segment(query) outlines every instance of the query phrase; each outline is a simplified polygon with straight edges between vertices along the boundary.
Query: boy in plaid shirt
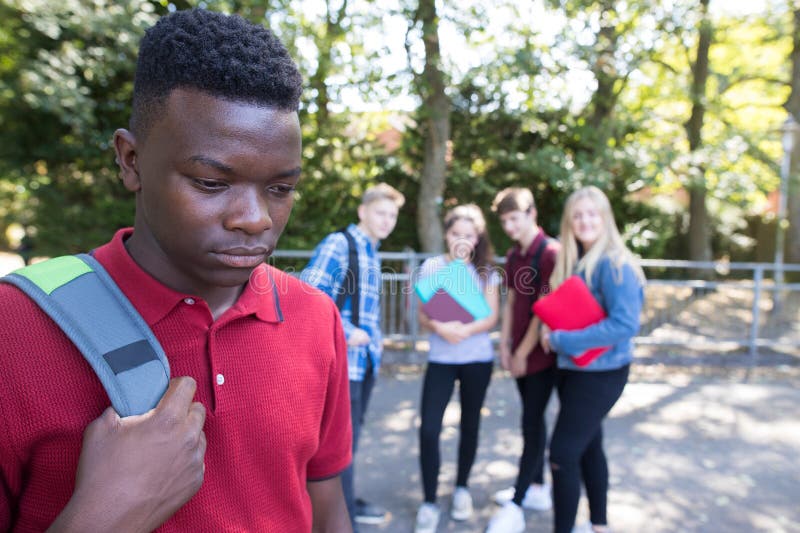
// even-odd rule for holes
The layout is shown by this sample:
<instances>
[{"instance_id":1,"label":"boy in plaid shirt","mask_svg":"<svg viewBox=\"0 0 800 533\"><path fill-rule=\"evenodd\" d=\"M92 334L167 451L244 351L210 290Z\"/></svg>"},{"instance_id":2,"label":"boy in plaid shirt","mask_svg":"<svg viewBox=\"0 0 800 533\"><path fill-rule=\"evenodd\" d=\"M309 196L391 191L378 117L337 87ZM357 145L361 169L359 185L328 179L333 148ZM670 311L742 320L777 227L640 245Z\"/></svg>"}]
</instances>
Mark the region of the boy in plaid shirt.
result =
<instances>
[{"instance_id":1,"label":"boy in plaid shirt","mask_svg":"<svg viewBox=\"0 0 800 533\"><path fill-rule=\"evenodd\" d=\"M404 204L404 196L388 184L382 183L366 189L358 210L359 224L351 224L343 230L329 234L318 244L310 261L301 274L301 279L323 291L336 301L341 313L343 328L347 340L354 455L356 450L361 427L381 361L382 349L382 335L380 329L381 266L378 251L380 241L388 236L395 227L400 207ZM357 523L378 524L384 521L386 513L383 509L354 497L353 470L352 464L342 475L342 484L354 531Z\"/></svg>"}]
</instances>

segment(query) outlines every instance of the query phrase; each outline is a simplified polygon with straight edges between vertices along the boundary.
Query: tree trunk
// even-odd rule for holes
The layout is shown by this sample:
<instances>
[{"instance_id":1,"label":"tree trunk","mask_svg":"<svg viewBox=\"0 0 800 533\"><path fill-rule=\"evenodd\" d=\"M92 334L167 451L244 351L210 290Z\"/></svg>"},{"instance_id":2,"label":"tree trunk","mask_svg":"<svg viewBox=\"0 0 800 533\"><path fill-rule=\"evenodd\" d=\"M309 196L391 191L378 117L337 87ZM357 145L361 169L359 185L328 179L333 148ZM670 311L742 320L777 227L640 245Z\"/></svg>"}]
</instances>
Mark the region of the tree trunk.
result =
<instances>
[{"instance_id":1,"label":"tree trunk","mask_svg":"<svg viewBox=\"0 0 800 533\"><path fill-rule=\"evenodd\" d=\"M692 67L692 81L690 93L692 104L691 115L685 126L689 142L690 151L694 152L702 147L702 130L706 105L706 88L709 71L709 51L712 40L713 31L708 11L709 0L700 0L701 19L699 25L696 59ZM690 204L689 213L690 217L689 230L689 260L708 261L712 259L711 246L711 229L706 204L707 193L704 166L701 162L697 167L695 175L689 184Z\"/></svg>"},{"instance_id":2,"label":"tree trunk","mask_svg":"<svg viewBox=\"0 0 800 533\"><path fill-rule=\"evenodd\" d=\"M345 0L338 6L337 10L333 11L330 2L326 2L326 24L324 34L315 36L315 41L318 51L317 69L309 78L309 84L315 93L316 115L317 129L324 132L329 122L329 113L330 97L327 82L333 63L332 51L335 45L342 37L345 31L342 25L345 17L348 2Z\"/></svg>"},{"instance_id":3,"label":"tree trunk","mask_svg":"<svg viewBox=\"0 0 800 533\"><path fill-rule=\"evenodd\" d=\"M329 109L330 99L326 82L330 67L330 58L331 48L330 44L327 40L320 43L318 51L319 57L316 70L309 79L309 84L315 94L314 101L316 104L316 115L317 129L324 129L328 122L329 118Z\"/></svg>"},{"instance_id":4,"label":"tree trunk","mask_svg":"<svg viewBox=\"0 0 800 533\"><path fill-rule=\"evenodd\" d=\"M619 78L614 62L619 36L616 26L612 22L616 17L606 15L614 14L614 1L606 1L601 3L602 8L600 17L601 25L596 37L597 55L592 70L597 81L597 89L593 95L590 107L592 111L589 121L590 125L597 131L603 131L603 143L607 140L608 134L607 120L611 117L618 96L614 88Z\"/></svg>"},{"instance_id":5,"label":"tree trunk","mask_svg":"<svg viewBox=\"0 0 800 533\"><path fill-rule=\"evenodd\" d=\"M443 246L443 229L441 219L441 205L445 187L447 146L450 139L451 127L450 121L451 105L449 99L445 93L445 78L440 66L440 52L438 32L438 21L435 4L435 0L419 0L417 15L417 20L421 21L425 53L425 62L422 79L419 85L423 102L421 116L424 121L425 141L424 159L417 205L417 226L422 252L439 253Z\"/></svg>"},{"instance_id":6,"label":"tree trunk","mask_svg":"<svg viewBox=\"0 0 800 533\"><path fill-rule=\"evenodd\" d=\"M788 262L800 263L800 135L795 135L793 150L791 156L790 178L788 184L788 199L787 212L789 224L786 236L786 257ZM791 93L785 105L786 110L793 116L796 123L800 126L800 8L794 10L793 48L791 54Z\"/></svg>"}]
</instances>

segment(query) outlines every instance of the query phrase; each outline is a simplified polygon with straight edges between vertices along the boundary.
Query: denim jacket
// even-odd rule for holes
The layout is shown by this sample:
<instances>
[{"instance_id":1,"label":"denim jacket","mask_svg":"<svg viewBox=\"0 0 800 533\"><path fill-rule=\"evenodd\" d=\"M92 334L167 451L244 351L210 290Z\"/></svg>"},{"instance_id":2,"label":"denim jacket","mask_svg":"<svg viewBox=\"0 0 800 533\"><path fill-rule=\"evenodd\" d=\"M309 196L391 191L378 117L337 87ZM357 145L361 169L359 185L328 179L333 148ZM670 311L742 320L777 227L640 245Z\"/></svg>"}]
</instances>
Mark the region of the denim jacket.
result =
<instances>
[{"instance_id":1,"label":"denim jacket","mask_svg":"<svg viewBox=\"0 0 800 533\"><path fill-rule=\"evenodd\" d=\"M588 371L612 370L623 367L631 362L633 357L633 337L639 332L640 318L644 297L643 287L632 267L627 264L623 265L620 276L609 257L605 256L599 261L592 275L591 292L604 310L607 316L604 320L582 329L570 331L562 330L552 331L550 338L551 345L557 353L557 366L564 369ZM586 349L610 345L610 349L587 366L581 368L574 364L570 356L582 354ZM585 272L577 272L585 280Z\"/></svg>"}]
</instances>

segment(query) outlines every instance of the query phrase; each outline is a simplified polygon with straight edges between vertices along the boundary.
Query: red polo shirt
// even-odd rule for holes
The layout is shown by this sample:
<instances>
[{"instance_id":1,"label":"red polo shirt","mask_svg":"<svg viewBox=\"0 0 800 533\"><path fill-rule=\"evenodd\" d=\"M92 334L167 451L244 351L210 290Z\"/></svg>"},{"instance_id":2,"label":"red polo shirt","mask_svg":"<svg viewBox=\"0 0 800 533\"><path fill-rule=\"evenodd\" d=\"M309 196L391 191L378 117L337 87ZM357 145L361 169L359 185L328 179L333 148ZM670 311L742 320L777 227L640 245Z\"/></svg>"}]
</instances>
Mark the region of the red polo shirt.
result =
<instances>
[{"instance_id":1,"label":"red polo shirt","mask_svg":"<svg viewBox=\"0 0 800 533\"><path fill-rule=\"evenodd\" d=\"M174 291L145 273L129 256L122 242L133 230L120 230L111 242L96 250L95 255L144 317L165 349L173 376L191 375L198 383L195 400L202 402L208 411L204 429L208 440L205 479L200 491L158 531L209 531L309 532L313 520L305 481L338 475L351 462L351 434L346 348L338 313L330 297L265 264L257 268L236 304L214 321L206 302L195 296ZM88 364L60 329L24 295L11 285L0 284L0 313L3 384L0 388L0 531L44 531L71 497L84 428L109 405L108 398Z\"/></svg>"},{"instance_id":2,"label":"red polo shirt","mask_svg":"<svg viewBox=\"0 0 800 533\"><path fill-rule=\"evenodd\" d=\"M548 292L548 285L555 263L555 259L560 246L557 241L553 240L547 244L540 257L538 269L531 266L535 254L544 239L548 238L540 227L539 233L523 255L518 243L508 251L506 258L506 276L508 287L514 290L516 295L512 311L512 326L511 331L512 349L516 349L522 340L533 316L531 308L533 304L539 296ZM527 373L531 374L552 366L555 362L554 354L546 354L538 342L528 357Z\"/></svg>"}]
</instances>

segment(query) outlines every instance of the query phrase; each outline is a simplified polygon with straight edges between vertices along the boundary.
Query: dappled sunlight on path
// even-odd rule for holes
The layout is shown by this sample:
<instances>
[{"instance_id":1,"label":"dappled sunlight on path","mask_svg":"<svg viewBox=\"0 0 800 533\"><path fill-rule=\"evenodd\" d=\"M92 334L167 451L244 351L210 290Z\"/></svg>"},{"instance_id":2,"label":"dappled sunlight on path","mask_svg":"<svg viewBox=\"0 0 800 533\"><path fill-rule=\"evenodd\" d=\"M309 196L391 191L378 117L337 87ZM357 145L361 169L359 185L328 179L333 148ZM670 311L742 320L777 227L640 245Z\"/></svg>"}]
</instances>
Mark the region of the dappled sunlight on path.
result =
<instances>
[{"instance_id":1,"label":"dappled sunlight on path","mask_svg":"<svg viewBox=\"0 0 800 533\"><path fill-rule=\"evenodd\" d=\"M610 466L609 521L615 532L640 532L797 531L800 520L800 472L795 461L800 455L800 392L789 379L760 380L752 383L737 382L723 376L701 376L679 372L657 378L636 373L605 424L605 440ZM361 532L380 531L404 533L413 530L413 518L421 498L417 439L419 395L421 390L420 367L408 364L399 371L387 367L376 388L357 457L357 491L391 510L390 520L382 526L361 526ZM482 532L496 507L491 500L494 491L513 485L521 443L519 432L519 403L514 383L505 373L497 371L489 388L482 425L480 445L470 484L477 514L462 524L447 518L455 473L458 409L455 395L446 415L446 428L442 436L442 465L438 498L444 512L438 532ZM528 532L551 532L552 514L526 511ZM554 397L547 411L551 422L558 408ZM582 499L579 519L587 519L586 500Z\"/></svg>"}]
</instances>

